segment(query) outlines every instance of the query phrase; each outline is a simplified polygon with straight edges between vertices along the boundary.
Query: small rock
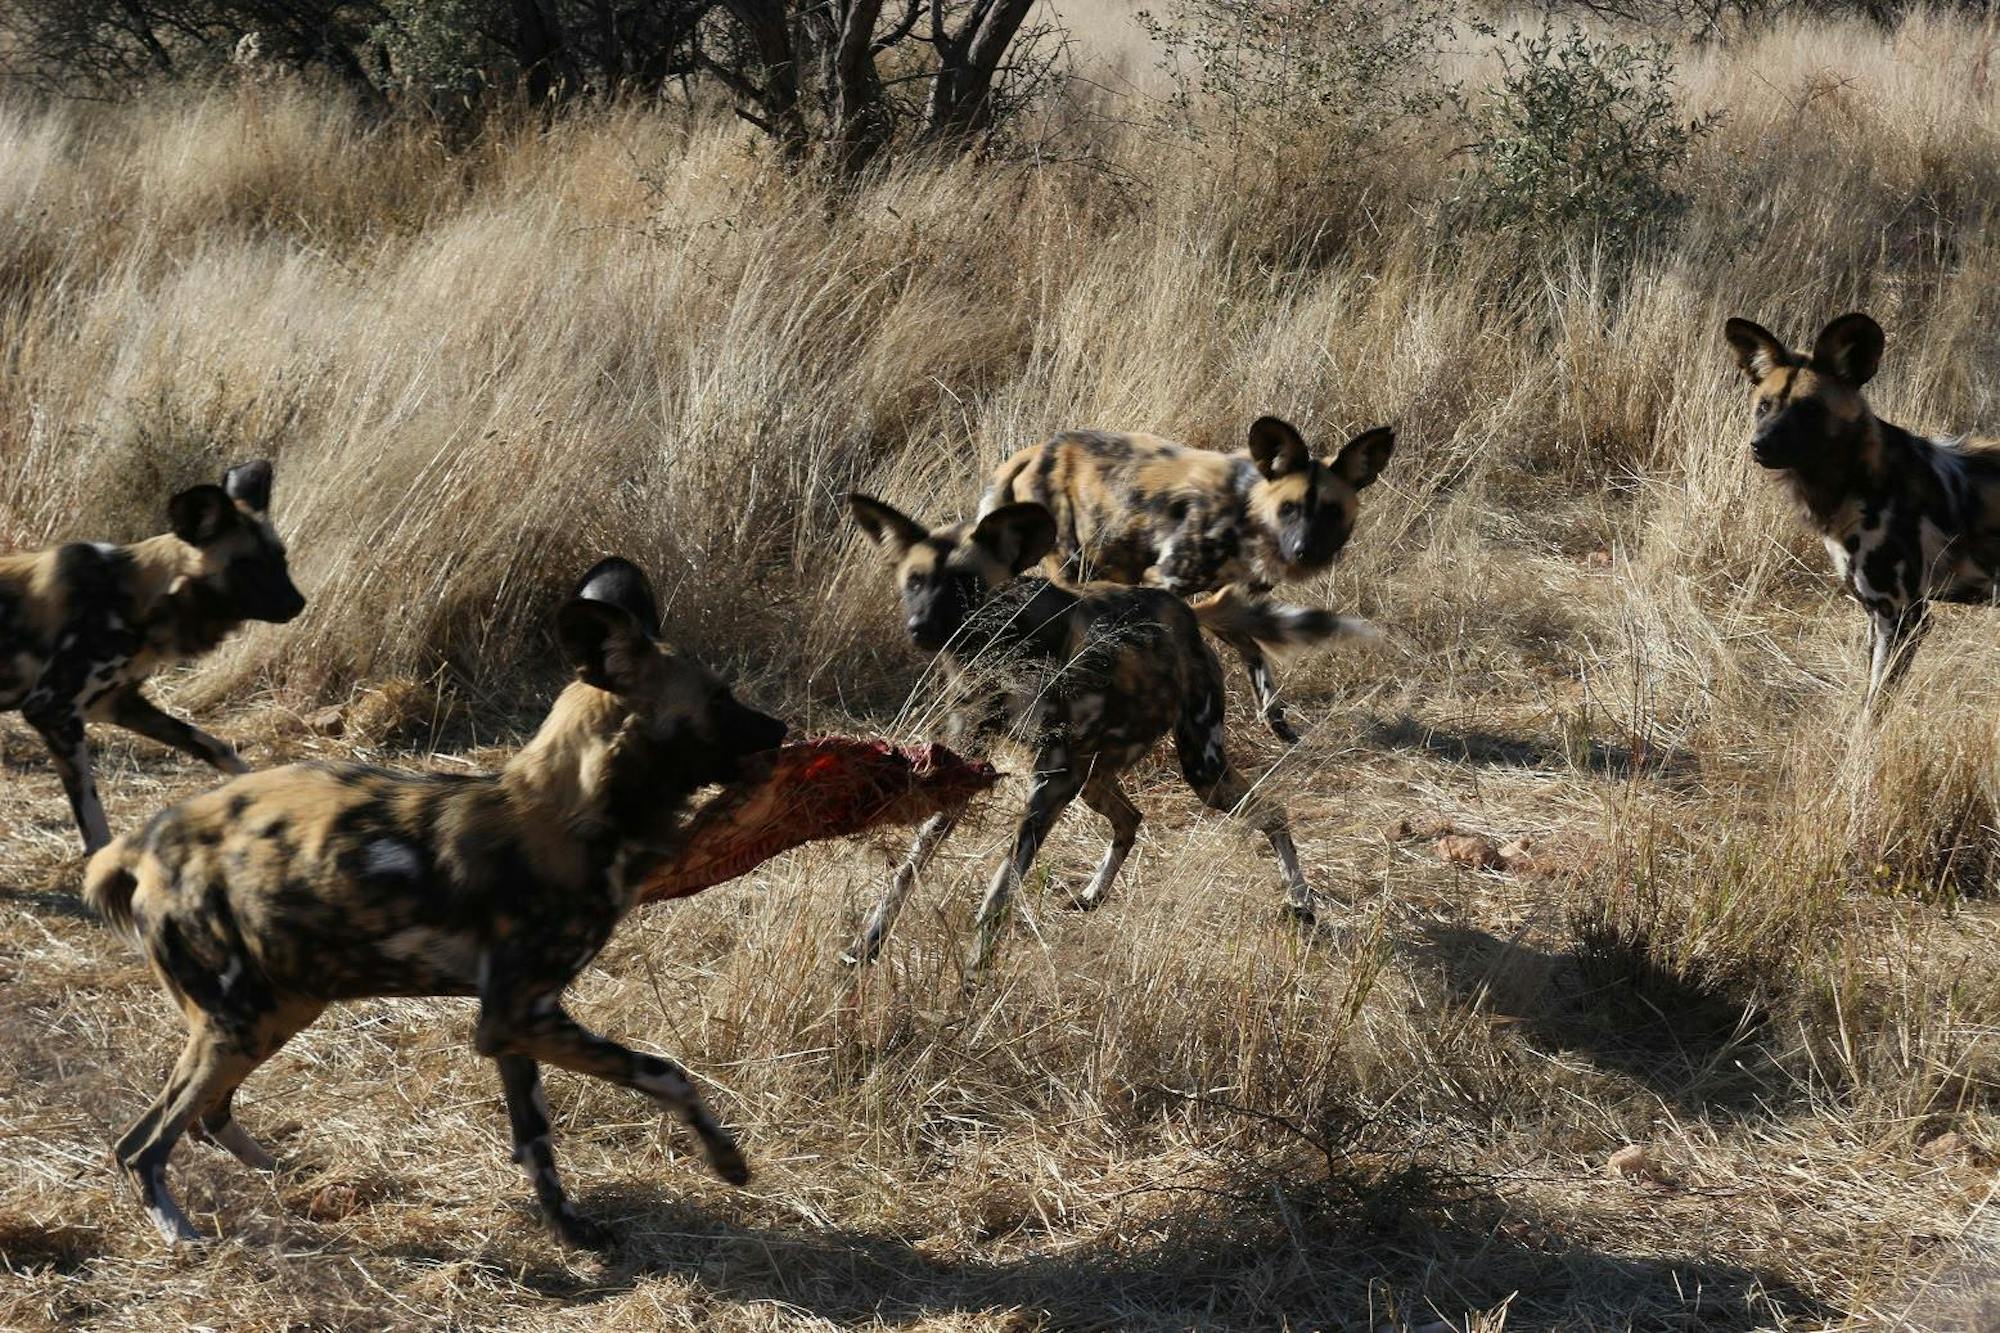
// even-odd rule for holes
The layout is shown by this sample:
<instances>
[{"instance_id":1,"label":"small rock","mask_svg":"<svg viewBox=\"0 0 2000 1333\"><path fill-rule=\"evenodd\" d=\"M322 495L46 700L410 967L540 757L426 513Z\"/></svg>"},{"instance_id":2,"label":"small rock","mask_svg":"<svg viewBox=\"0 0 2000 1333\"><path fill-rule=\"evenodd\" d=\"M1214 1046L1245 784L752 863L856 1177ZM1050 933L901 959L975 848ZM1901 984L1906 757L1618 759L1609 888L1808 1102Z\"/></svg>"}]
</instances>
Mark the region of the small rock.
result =
<instances>
[{"instance_id":1,"label":"small rock","mask_svg":"<svg viewBox=\"0 0 2000 1333\"><path fill-rule=\"evenodd\" d=\"M321 1187L313 1196L306 1208L307 1217L315 1221L338 1221L353 1215L361 1206L360 1194L353 1185L344 1182L331 1184Z\"/></svg>"},{"instance_id":2,"label":"small rock","mask_svg":"<svg viewBox=\"0 0 2000 1333\"><path fill-rule=\"evenodd\" d=\"M345 710L337 706L327 708L316 713L305 719L307 728L315 734L331 737L339 737L345 729L346 721Z\"/></svg>"},{"instance_id":3,"label":"small rock","mask_svg":"<svg viewBox=\"0 0 2000 1333\"><path fill-rule=\"evenodd\" d=\"M1439 859L1447 863L1464 865L1483 870L1499 868L1503 863L1501 852L1491 841L1477 835L1460 834L1441 837L1436 842L1436 853Z\"/></svg>"},{"instance_id":4,"label":"small rock","mask_svg":"<svg viewBox=\"0 0 2000 1333\"><path fill-rule=\"evenodd\" d=\"M1925 1141L1918 1148L1918 1155L1922 1160L1939 1163L1962 1162L1974 1165L1983 1165L1989 1156L1969 1137L1957 1131L1947 1131Z\"/></svg>"},{"instance_id":5,"label":"small rock","mask_svg":"<svg viewBox=\"0 0 2000 1333\"><path fill-rule=\"evenodd\" d=\"M1448 819L1434 812L1398 818L1387 828L1387 836L1394 842L1436 838L1454 833L1456 829Z\"/></svg>"},{"instance_id":6,"label":"small rock","mask_svg":"<svg viewBox=\"0 0 2000 1333\"><path fill-rule=\"evenodd\" d=\"M1627 1145L1612 1153L1606 1163L1606 1174L1614 1178L1647 1181L1659 1180L1660 1174L1645 1148L1639 1145Z\"/></svg>"}]
</instances>

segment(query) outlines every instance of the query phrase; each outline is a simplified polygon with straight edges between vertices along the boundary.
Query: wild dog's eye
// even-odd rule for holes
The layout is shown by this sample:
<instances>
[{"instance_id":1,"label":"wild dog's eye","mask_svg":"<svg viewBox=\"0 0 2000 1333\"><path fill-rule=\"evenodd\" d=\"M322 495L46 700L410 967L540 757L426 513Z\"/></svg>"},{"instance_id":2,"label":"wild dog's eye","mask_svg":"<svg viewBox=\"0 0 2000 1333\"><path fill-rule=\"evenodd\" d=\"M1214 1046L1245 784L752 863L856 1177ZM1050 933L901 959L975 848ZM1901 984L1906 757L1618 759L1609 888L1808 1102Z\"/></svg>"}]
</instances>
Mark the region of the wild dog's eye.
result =
<instances>
[{"instance_id":1,"label":"wild dog's eye","mask_svg":"<svg viewBox=\"0 0 2000 1333\"><path fill-rule=\"evenodd\" d=\"M1756 416L1761 417L1768 415L1772 407L1772 403L1770 399L1759 399L1755 405L1754 412Z\"/></svg>"},{"instance_id":2,"label":"wild dog's eye","mask_svg":"<svg viewBox=\"0 0 2000 1333\"><path fill-rule=\"evenodd\" d=\"M1279 515L1284 518L1290 518L1296 516L1301 507L1297 501L1285 501L1279 505Z\"/></svg>"}]
</instances>

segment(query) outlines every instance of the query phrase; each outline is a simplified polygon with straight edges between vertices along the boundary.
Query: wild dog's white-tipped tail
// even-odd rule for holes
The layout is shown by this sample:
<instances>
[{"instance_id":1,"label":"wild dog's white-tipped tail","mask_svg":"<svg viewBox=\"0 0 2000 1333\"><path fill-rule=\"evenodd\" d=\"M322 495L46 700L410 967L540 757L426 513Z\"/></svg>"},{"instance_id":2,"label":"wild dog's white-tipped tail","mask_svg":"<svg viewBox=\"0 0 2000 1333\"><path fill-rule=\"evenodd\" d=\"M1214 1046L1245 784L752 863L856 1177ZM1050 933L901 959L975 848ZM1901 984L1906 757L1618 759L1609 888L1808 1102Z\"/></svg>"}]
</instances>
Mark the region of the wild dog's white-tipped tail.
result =
<instances>
[{"instance_id":1,"label":"wild dog's white-tipped tail","mask_svg":"<svg viewBox=\"0 0 2000 1333\"><path fill-rule=\"evenodd\" d=\"M85 868L82 895L85 904L99 914L114 930L137 943L138 935L132 912L132 901L138 885L136 874L137 849L126 836L120 836L94 854Z\"/></svg>"},{"instance_id":2,"label":"wild dog's white-tipped tail","mask_svg":"<svg viewBox=\"0 0 2000 1333\"><path fill-rule=\"evenodd\" d=\"M1325 609L1296 606L1257 599L1234 584L1190 604L1203 628L1223 639L1252 640L1270 652L1319 644L1338 638L1380 638L1382 632L1366 619L1339 615Z\"/></svg>"}]
</instances>

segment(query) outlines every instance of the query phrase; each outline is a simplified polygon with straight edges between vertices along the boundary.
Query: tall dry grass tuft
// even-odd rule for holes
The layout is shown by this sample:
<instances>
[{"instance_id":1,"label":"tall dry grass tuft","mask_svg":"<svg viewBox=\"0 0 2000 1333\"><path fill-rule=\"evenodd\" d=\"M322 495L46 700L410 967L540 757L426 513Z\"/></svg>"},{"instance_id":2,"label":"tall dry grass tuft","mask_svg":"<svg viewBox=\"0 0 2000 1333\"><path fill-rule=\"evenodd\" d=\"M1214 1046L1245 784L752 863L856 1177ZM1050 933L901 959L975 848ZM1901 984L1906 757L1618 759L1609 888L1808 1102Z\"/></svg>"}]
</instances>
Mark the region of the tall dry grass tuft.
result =
<instances>
[{"instance_id":1,"label":"tall dry grass tuft","mask_svg":"<svg viewBox=\"0 0 2000 1333\"><path fill-rule=\"evenodd\" d=\"M0 1323L646 1327L1753 1327L1943 1323L1978 1306L2000 1110L1992 877L1999 840L1992 613L1952 609L1877 725L1860 727L1861 629L1805 528L1746 454L1744 401L1719 326L1741 313L1803 343L1830 314L1864 305L1890 330L1876 406L1912 429L1952 432L1995 421L2000 115L1958 19L1918 13L1893 31L1804 19L1680 53L1685 110L1728 112L1687 165L1688 216L1621 266L1581 243L1542 252L1439 221L1462 164L1446 153L1363 158L1343 189L1300 178L1284 143L1232 157L1144 129L1148 57L1107 10L1125 70L1070 108L1099 111L1089 164L908 163L835 199L708 114L621 106L450 146L282 81L101 107L0 107L0 542L154 532L167 490L251 455L277 459L276 512L311 607L167 683L179 706L227 706L258 763L333 755L490 768L547 695L547 611L579 569L615 550L653 571L674 633L800 727L934 732L945 692L899 634L886 575L838 500L858 486L935 522L970 510L987 469L1054 428L1097 424L1232 448L1258 413L1287 413L1319 441L1391 420L1400 445L1336 571L1287 595L1375 617L1388 642L1288 663L1283 678L1308 742L1279 752L1233 693L1238 754L1291 809L1314 884L1344 906L1315 937L1285 928L1261 843L1192 802L1165 761L1134 777L1147 826L1114 902L1086 917L1058 906L1102 850L1099 823L1079 809L1060 826L992 978L968 989L957 965L978 887L1011 834L1015 782L946 850L875 971L851 977L830 960L893 863L889 845L810 847L627 931L577 988L580 1015L683 1057L742 1129L763 1175L740 1196L687 1167L684 1145L623 1092L552 1079L564 1167L583 1205L627 1227L606 1261L558 1255L533 1234L488 1070L465 1057L461 1005L395 1000L330 1014L246 1087L239 1110L294 1166L269 1186L190 1153L183 1193L246 1243L164 1261L95 1163L162 1072L175 1022L136 960L73 909L68 818L32 738L9 726L0 799L0 1126L21 1169L0 1191ZM208 779L112 736L103 781L121 828ZM1405 819L1528 847L1510 870L1470 868L1395 830ZM352 700L340 741L299 725L321 699ZM1645 1172L1605 1174L1625 1144L1647 1149ZM1491 78L1476 52L1445 73Z\"/></svg>"}]
</instances>

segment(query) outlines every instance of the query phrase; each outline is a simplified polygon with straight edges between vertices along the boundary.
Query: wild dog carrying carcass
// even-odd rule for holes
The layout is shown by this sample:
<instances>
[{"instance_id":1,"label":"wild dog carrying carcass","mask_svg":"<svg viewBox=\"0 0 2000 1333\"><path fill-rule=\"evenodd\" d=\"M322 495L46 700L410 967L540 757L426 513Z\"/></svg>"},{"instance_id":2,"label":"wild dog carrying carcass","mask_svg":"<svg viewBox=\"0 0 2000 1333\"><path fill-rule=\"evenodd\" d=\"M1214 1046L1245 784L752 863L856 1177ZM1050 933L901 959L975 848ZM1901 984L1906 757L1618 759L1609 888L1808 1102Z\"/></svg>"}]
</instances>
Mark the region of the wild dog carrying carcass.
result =
<instances>
[{"instance_id":1,"label":"wild dog carrying carcass","mask_svg":"<svg viewBox=\"0 0 2000 1333\"><path fill-rule=\"evenodd\" d=\"M1907 666L1928 624L1930 602L1993 604L2000 585L2000 445L1964 438L1933 441L1876 418L1860 392L1877 371L1885 340L1879 325L1865 314L1849 312L1822 329L1809 356L1793 352L1767 330L1745 319L1728 320L1724 331L1754 389L1753 456L1760 465L1777 473L1822 538L1845 589L1869 614L1869 679L1865 707L1871 709Z\"/></svg>"},{"instance_id":2,"label":"wild dog carrying carcass","mask_svg":"<svg viewBox=\"0 0 2000 1333\"><path fill-rule=\"evenodd\" d=\"M273 469L259 460L229 469L221 485L205 484L180 492L168 502L171 531L132 545L73 543L31 553L0 555L0 709L17 709L48 745L88 853L110 841L109 827L95 787L85 732L85 721L109 721L235 774L248 769L230 745L163 712L142 693L145 680L161 668L206 654L247 619L284 624L302 611L306 601L290 580L284 547L268 518Z\"/></svg>"},{"instance_id":3,"label":"wild dog carrying carcass","mask_svg":"<svg viewBox=\"0 0 2000 1333\"><path fill-rule=\"evenodd\" d=\"M1054 514L1057 536L1050 558L1051 575L1073 583L1094 580L1160 586L1186 598L1241 583L1260 596L1282 581L1325 571L1346 545L1357 519L1360 491L1374 482L1394 450L1394 429L1379 426L1355 437L1328 461L1319 461L1293 425L1268 415L1252 423L1246 449L1228 454L1192 448L1148 435L1089 430L1064 432L1012 455L994 474L980 503L980 517L1010 503L1037 502ZM1248 669L1261 715L1280 740L1295 744L1300 737L1284 717L1268 662L1256 641L1237 636L1225 638Z\"/></svg>"},{"instance_id":4,"label":"wild dog carrying carcass","mask_svg":"<svg viewBox=\"0 0 2000 1333\"><path fill-rule=\"evenodd\" d=\"M163 1167L178 1137L192 1126L253 1168L268 1169L272 1160L231 1118L236 1086L333 1001L392 995L477 996L476 1045L497 1066L512 1124L515 1160L526 1168L547 1219L565 1242L593 1245L600 1234L569 1207L555 1169L538 1066L545 1062L637 1089L678 1112L696 1132L719 1175L742 1184L748 1171L731 1134L714 1119L681 1066L589 1033L563 1010L561 992L601 949L661 859L686 798L705 784L733 779L743 758L780 744L785 724L738 703L712 673L661 645L653 593L636 567L615 558L593 568L557 617L558 636L577 672L534 737L497 775L413 775L351 765L302 764L251 774L168 809L98 853L87 868L85 900L139 946L186 1016L191 1035L166 1087L115 1149L155 1223L170 1240L199 1237L166 1189Z\"/></svg>"},{"instance_id":5,"label":"wild dog carrying carcass","mask_svg":"<svg viewBox=\"0 0 2000 1333\"><path fill-rule=\"evenodd\" d=\"M995 874L979 911L974 966L988 958L1000 918L1058 816L1077 795L1112 825L1112 840L1078 906L1101 904L1136 839L1141 817L1118 781L1171 730L1184 778L1208 807L1239 814L1265 834L1281 863L1287 910L1309 920L1315 908L1281 808L1244 782L1227 759L1222 671L1202 629L1272 645L1315 643L1341 631L1341 621L1329 613L1254 602L1232 587L1192 607L1164 589L1098 584L1069 587L1021 573L1044 558L1056 542L1056 521L1039 503L1018 503L994 508L977 521L928 529L879 499L850 494L852 516L893 562L909 637L920 649L941 652L948 670L973 682L972 699L952 718L957 731L991 739L1012 725L1034 752L1032 786L1011 854ZM850 951L850 962L873 958L916 878L955 824L954 812L931 817Z\"/></svg>"}]
</instances>

